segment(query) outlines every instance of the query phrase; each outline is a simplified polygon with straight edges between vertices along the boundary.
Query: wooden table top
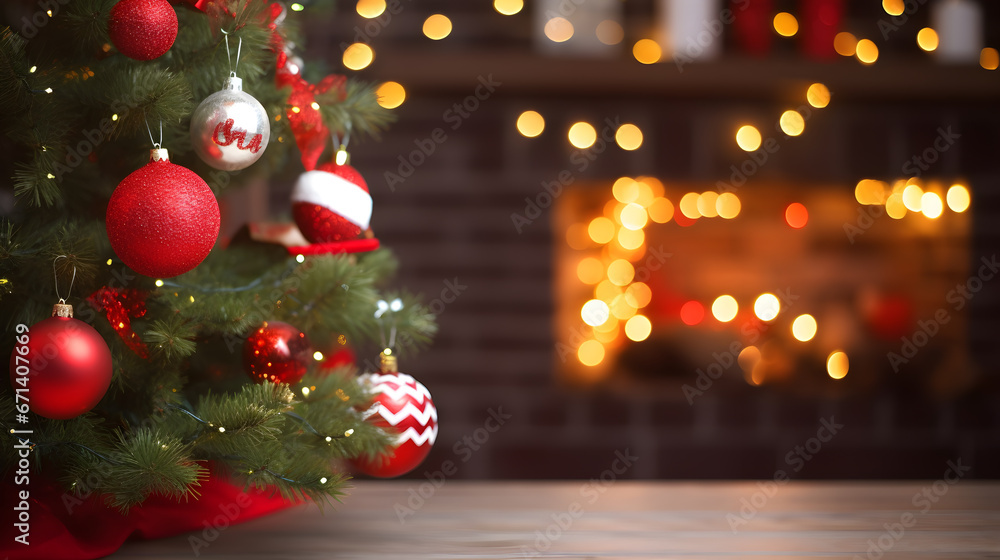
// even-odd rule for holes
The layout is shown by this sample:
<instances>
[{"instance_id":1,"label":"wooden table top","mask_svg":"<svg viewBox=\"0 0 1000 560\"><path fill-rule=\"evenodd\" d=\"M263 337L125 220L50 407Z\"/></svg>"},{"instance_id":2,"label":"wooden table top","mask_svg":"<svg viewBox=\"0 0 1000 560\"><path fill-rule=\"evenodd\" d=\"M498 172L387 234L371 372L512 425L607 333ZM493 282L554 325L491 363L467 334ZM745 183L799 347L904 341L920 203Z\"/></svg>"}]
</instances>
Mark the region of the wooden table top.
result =
<instances>
[{"instance_id":1,"label":"wooden table top","mask_svg":"<svg viewBox=\"0 0 1000 560\"><path fill-rule=\"evenodd\" d=\"M296 559L377 559L381 560L551 558L596 559L688 559L757 558L808 559L853 558L892 559L944 559L1000 557L1000 482L962 481L852 482L788 482L784 484L748 482L693 482L581 481L541 482L447 482L435 489L425 481L358 482L339 509L320 513L315 506L303 506L223 530L208 546L198 550L198 557L253 560ZM123 560L188 559L195 557L188 534L162 540L127 543L114 558Z\"/></svg>"}]
</instances>

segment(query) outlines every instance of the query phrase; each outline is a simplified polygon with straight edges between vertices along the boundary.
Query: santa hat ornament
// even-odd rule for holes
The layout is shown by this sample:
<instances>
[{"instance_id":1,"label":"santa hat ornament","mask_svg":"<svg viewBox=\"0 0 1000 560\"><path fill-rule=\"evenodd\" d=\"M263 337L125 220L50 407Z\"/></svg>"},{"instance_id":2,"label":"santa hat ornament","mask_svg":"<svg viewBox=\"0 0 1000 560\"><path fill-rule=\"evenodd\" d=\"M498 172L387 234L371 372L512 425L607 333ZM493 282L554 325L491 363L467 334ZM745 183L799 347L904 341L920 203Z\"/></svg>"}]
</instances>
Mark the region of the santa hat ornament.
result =
<instances>
[{"instance_id":1,"label":"santa hat ornament","mask_svg":"<svg viewBox=\"0 0 1000 560\"><path fill-rule=\"evenodd\" d=\"M373 205L366 182L358 171L349 165L349 155L346 150L346 136L345 142L337 148L334 162L323 163L317 169L305 172L299 177L291 196L293 217L304 237L313 244L337 242L354 239L369 228Z\"/></svg>"}]
</instances>

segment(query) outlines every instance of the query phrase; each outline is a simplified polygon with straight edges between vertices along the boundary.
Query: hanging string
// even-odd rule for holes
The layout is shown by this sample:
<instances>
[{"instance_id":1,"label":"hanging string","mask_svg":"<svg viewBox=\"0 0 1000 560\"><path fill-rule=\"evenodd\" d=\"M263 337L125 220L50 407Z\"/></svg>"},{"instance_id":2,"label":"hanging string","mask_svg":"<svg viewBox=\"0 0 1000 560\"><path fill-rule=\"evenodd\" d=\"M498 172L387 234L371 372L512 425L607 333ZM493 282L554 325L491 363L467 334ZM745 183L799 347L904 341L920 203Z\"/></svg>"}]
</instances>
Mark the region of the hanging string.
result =
<instances>
[{"instance_id":1,"label":"hanging string","mask_svg":"<svg viewBox=\"0 0 1000 560\"><path fill-rule=\"evenodd\" d=\"M230 47L228 39L229 33L223 29L222 30L223 35L224 33L227 52L227 58L231 70L229 75L232 77L237 77L238 66L241 55L242 37L239 38L236 63L234 67L231 56Z\"/></svg>"},{"instance_id":2,"label":"hanging string","mask_svg":"<svg viewBox=\"0 0 1000 560\"><path fill-rule=\"evenodd\" d=\"M56 295L59 300L59 303L65 303L66 300L60 296L59 289L59 281L57 268L56 266L59 259L68 258L66 255L59 255L54 259L53 264L54 279ZM77 269L75 265L73 267L73 273L70 285L67 291L67 298L70 296L75 280Z\"/></svg>"},{"instance_id":3,"label":"hanging string","mask_svg":"<svg viewBox=\"0 0 1000 560\"><path fill-rule=\"evenodd\" d=\"M148 121L144 117L144 119L149 136L154 149L160 149L162 144L163 134L162 119L160 120L159 127L159 135L160 141L158 142L154 141L153 137Z\"/></svg>"}]
</instances>

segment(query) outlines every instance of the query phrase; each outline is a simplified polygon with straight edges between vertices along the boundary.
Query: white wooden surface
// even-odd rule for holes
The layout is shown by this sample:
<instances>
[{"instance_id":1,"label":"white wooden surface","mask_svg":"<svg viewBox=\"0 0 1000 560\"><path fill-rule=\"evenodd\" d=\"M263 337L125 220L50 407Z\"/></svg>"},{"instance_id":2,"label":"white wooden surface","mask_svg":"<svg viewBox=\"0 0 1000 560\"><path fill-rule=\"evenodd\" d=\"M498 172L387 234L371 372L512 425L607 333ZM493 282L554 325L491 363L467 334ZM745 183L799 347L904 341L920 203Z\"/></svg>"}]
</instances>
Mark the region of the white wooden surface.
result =
<instances>
[{"instance_id":1,"label":"white wooden surface","mask_svg":"<svg viewBox=\"0 0 1000 560\"><path fill-rule=\"evenodd\" d=\"M937 486L937 496L931 482L789 482L767 497L756 482L613 482L603 487L584 481L548 482L447 482L401 523L395 506L406 507L411 490L420 491L420 481L360 482L337 510L320 513L315 506L300 507L220 531L217 535L188 534L164 540L128 542L114 558L124 560L215 558L256 560L293 559L377 559L381 560L551 558L596 559L682 559L767 558L798 559L863 558L900 559L1000 558L1000 483L967 481ZM758 505L756 513L745 508L746 522L732 529L730 520L741 517L741 498ZM885 527L899 522L908 513L914 517L912 525L894 536ZM936 501L913 499L926 488ZM206 545L195 550L191 543L200 537Z\"/></svg>"}]
</instances>

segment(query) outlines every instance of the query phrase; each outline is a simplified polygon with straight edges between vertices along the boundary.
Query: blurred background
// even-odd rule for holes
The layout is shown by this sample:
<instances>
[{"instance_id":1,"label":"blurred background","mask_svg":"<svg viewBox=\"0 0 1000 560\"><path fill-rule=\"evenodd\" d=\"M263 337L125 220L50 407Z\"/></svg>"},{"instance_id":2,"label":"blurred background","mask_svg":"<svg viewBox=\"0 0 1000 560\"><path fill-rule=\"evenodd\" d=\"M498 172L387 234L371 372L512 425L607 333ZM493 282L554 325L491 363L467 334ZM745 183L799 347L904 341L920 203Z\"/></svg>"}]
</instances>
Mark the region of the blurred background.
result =
<instances>
[{"instance_id":1,"label":"blurred background","mask_svg":"<svg viewBox=\"0 0 1000 560\"><path fill-rule=\"evenodd\" d=\"M589 478L599 476L621 452L638 458L626 478L771 478L781 469L794 478L938 478L959 457L977 479L1000 477L1000 360L998 300L1000 97L1000 4L985 1L711 0L342 0L334 10L297 2L290 9L308 12L304 58L381 84L381 100L399 119L381 141L351 145L352 163L366 177L375 202L373 231L402 260L400 283L424 294L439 317L441 331L432 349L402 358L401 367L427 384L440 411L441 431L435 450L411 478L425 478L443 469L449 478ZM255 220L288 211L290 185L260 186L227 202Z\"/></svg>"}]
</instances>

